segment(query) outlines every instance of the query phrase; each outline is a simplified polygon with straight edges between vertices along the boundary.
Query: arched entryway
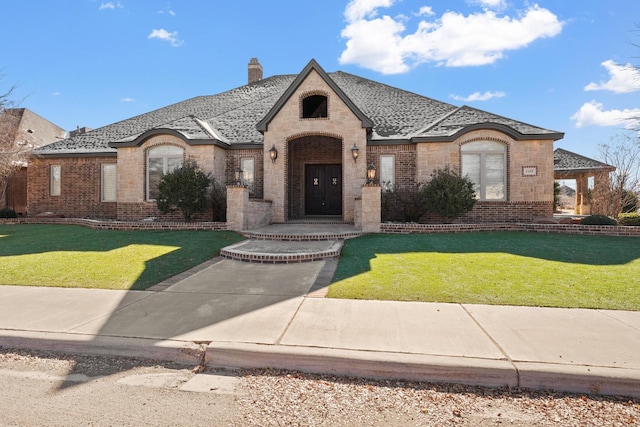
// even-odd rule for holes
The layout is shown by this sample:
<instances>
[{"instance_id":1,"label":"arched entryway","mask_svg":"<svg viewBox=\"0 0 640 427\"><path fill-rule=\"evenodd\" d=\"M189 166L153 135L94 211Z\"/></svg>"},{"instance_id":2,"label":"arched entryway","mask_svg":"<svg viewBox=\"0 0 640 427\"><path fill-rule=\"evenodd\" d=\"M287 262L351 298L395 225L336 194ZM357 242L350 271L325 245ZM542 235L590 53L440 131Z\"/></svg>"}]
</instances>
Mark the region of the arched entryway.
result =
<instances>
[{"instance_id":1,"label":"arched entryway","mask_svg":"<svg viewBox=\"0 0 640 427\"><path fill-rule=\"evenodd\" d=\"M342 140L336 137L321 135L307 135L288 141L288 219L301 219L309 217L343 217L343 199Z\"/></svg>"}]
</instances>

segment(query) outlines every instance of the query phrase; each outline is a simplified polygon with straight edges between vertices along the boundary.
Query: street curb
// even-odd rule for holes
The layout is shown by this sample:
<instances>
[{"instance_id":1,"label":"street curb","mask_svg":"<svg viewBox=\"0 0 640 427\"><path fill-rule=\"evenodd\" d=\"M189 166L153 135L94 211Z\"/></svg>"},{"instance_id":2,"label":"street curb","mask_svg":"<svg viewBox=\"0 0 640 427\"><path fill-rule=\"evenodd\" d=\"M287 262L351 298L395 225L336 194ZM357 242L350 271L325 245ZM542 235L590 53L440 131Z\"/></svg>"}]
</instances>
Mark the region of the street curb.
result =
<instances>
[{"instance_id":1,"label":"street curb","mask_svg":"<svg viewBox=\"0 0 640 427\"><path fill-rule=\"evenodd\" d=\"M0 330L0 348L22 349L54 352L59 353L126 357L130 357L172 362L179 364L195 366L200 365L203 361L206 349L205 345L191 342L166 340L160 341L151 339L139 338L104 336L48 332Z\"/></svg>"},{"instance_id":2,"label":"street curb","mask_svg":"<svg viewBox=\"0 0 640 427\"><path fill-rule=\"evenodd\" d=\"M632 369L577 365L567 365L529 362L515 362L520 377L520 387L534 389L549 389L577 393L604 395L616 395L640 398L640 370Z\"/></svg>"},{"instance_id":3,"label":"street curb","mask_svg":"<svg viewBox=\"0 0 640 427\"><path fill-rule=\"evenodd\" d=\"M312 373L360 377L374 379L391 379L466 384L493 387L516 387L518 382L517 373L510 361L457 357L335 349L325 348L215 342L208 345L205 362L208 367L246 368L268 368L298 371Z\"/></svg>"},{"instance_id":4,"label":"street curb","mask_svg":"<svg viewBox=\"0 0 640 427\"><path fill-rule=\"evenodd\" d=\"M207 367L245 368L267 368L300 371L309 373L359 377L374 379L392 379L441 383L452 383L488 387L508 387L538 390L616 396L640 397L640 370L631 369L522 362L514 362L506 360L380 352L274 345L227 343L215 342L208 346L205 360Z\"/></svg>"}]
</instances>

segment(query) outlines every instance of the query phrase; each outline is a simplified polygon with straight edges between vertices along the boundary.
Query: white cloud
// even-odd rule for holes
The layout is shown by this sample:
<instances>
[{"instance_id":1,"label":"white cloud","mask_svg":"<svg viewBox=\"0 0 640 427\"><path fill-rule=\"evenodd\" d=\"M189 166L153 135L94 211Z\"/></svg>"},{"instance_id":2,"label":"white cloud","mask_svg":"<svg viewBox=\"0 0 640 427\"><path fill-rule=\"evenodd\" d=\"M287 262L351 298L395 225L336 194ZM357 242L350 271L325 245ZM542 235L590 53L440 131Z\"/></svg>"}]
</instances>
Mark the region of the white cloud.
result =
<instances>
[{"instance_id":1,"label":"white cloud","mask_svg":"<svg viewBox=\"0 0 640 427\"><path fill-rule=\"evenodd\" d=\"M469 0L468 3L470 4L482 6L482 7L496 10L500 10L506 8L506 1L504 0Z\"/></svg>"},{"instance_id":2,"label":"white cloud","mask_svg":"<svg viewBox=\"0 0 640 427\"><path fill-rule=\"evenodd\" d=\"M575 125L578 128L589 126L618 126L623 125L627 128L633 128L640 116L640 108L633 109L613 110L603 110L603 104L593 100L584 104L570 119L576 122Z\"/></svg>"},{"instance_id":3,"label":"white cloud","mask_svg":"<svg viewBox=\"0 0 640 427\"><path fill-rule=\"evenodd\" d=\"M607 60L600 64L607 69L610 77L609 81L597 83L591 82L584 89L585 91L606 90L616 93L625 93L637 91L640 91L640 71L630 64L623 65L617 64L611 60Z\"/></svg>"},{"instance_id":4,"label":"white cloud","mask_svg":"<svg viewBox=\"0 0 640 427\"><path fill-rule=\"evenodd\" d=\"M502 98L506 96L505 92L499 91L487 91L483 93L475 92L470 95L465 97L458 95L451 95L451 99L452 98L459 101L466 102L483 101L487 101L494 98Z\"/></svg>"},{"instance_id":5,"label":"white cloud","mask_svg":"<svg viewBox=\"0 0 640 427\"><path fill-rule=\"evenodd\" d=\"M168 42L174 47L178 47L182 45L184 41L179 39L177 30L173 32L169 32L164 29L153 29L148 38L151 39L157 39Z\"/></svg>"},{"instance_id":6,"label":"white cloud","mask_svg":"<svg viewBox=\"0 0 640 427\"><path fill-rule=\"evenodd\" d=\"M503 57L506 51L521 49L539 38L553 37L561 32L563 25L553 13L536 5L529 7L524 13L514 17L498 15L493 11L485 9L481 12L465 16L456 12L446 12L440 18L429 20L425 18L419 22L416 32L404 36L406 16L395 18L386 15L378 18L378 8L389 7L395 2L391 0L352 0L347 6L345 13L347 25L342 32L342 36L347 39L346 46L340 57L341 64L355 64L387 74L402 73L423 62L435 62L441 65L452 66L474 66L490 64ZM422 16L427 18L433 10L421 8ZM486 0L482 3L500 3L496 1Z\"/></svg>"},{"instance_id":7,"label":"white cloud","mask_svg":"<svg viewBox=\"0 0 640 427\"><path fill-rule=\"evenodd\" d=\"M57 91L55 91L51 93L51 96L60 96L61 94L61 92Z\"/></svg>"},{"instance_id":8,"label":"white cloud","mask_svg":"<svg viewBox=\"0 0 640 427\"><path fill-rule=\"evenodd\" d=\"M113 10L117 8L121 8L120 9L124 7L119 1L117 2L111 2L101 3L99 7L99 10Z\"/></svg>"},{"instance_id":9,"label":"white cloud","mask_svg":"<svg viewBox=\"0 0 640 427\"><path fill-rule=\"evenodd\" d=\"M128 103L136 101L135 100L135 99L128 97L124 97L126 98L122 98L121 101L122 102Z\"/></svg>"},{"instance_id":10,"label":"white cloud","mask_svg":"<svg viewBox=\"0 0 640 427\"><path fill-rule=\"evenodd\" d=\"M418 16L433 16L436 14L433 11L432 7L428 6L424 6L419 9Z\"/></svg>"}]
</instances>

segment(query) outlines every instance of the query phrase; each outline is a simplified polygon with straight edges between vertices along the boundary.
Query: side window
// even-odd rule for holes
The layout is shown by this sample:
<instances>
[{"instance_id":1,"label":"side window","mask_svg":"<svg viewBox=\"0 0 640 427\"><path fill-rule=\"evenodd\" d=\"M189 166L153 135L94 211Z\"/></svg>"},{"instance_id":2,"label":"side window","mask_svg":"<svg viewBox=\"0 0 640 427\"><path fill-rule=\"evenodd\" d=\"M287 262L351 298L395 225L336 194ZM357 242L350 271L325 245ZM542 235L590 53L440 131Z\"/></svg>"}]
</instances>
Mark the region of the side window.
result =
<instances>
[{"instance_id":1,"label":"side window","mask_svg":"<svg viewBox=\"0 0 640 427\"><path fill-rule=\"evenodd\" d=\"M506 200L507 179L506 168L506 145L498 142L490 141L478 141L462 145L461 150L462 176L468 176L473 182L478 200L495 201Z\"/></svg>"},{"instance_id":2,"label":"side window","mask_svg":"<svg viewBox=\"0 0 640 427\"><path fill-rule=\"evenodd\" d=\"M395 155L380 155L380 173L379 177L381 186L383 191L392 191L395 186Z\"/></svg>"},{"instance_id":3,"label":"side window","mask_svg":"<svg viewBox=\"0 0 640 427\"><path fill-rule=\"evenodd\" d=\"M158 195L158 185L163 176L173 170L182 166L184 154L183 149L175 146L167 145L162 145L148 149L147 156L147 172L146 176L147 186L147 200L151 201L156 199Z\"/></svg>"},{"instance_id":4,"label":"side window","mask_svg":"<svg viewBox=\"0 0 640 427\"><path fill-rule=\"evenodd\" d=\"M326 96L320 95L310 95L303 99L302 104L302 118L328 118L328 101Z\"/></svg>"},{"instance_id":5,"label":"side window","mask_svg":"<svg viewBox=\"0 0 640 427\"><path fill-rule=\"evenodd\" d=\"M254 194L255 186L255 162L254 158L241 158L241 168L243 172L243 182L249 189L250 196Z\"/></svg>"},{"instance_id":6,"label":"side window","mask_svg":"<svg viewBox=\"0 0 640 427\"><path fill-rule=\"evenodd\" d=\"M61 165L50 165L50 196L61 196Z\"/></svg>"},{"instance_id":7,"label":"side window","mask_svg":"<svg viewBox=\"0 0 640 427\"><path fill-rule=\"evenodd\" d=\"M115 202L117 197L116 187L117 185L117 164L101 164L101 202Z\"/></svg>"}]
</instances>

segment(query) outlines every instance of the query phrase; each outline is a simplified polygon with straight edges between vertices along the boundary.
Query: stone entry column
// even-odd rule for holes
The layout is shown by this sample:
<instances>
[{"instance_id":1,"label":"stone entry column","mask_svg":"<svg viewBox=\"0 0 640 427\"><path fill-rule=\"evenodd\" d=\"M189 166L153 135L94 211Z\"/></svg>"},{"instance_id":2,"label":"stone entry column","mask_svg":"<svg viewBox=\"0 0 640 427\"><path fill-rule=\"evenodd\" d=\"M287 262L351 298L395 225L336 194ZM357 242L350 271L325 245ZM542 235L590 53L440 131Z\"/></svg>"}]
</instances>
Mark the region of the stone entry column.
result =
<instances>
[{"instance_id":1,"label":"stone entry column","mask_svg":"<svg viewBox=\"0 0 640 427\"><path fill-rule=\"evenodd\" d=\"M588 177L584 175L576 178L576 192L575 211L574 209L575 214L586 215L590 215L590 205L588 195Z\"/></svg>"},{"instance_id":2,"label":"stone entry column","mask_svg":"<svg viewBox=\"0 0 640 427\"><path fill-rule=\"evenodd\" d=\"M361 208L361 226L362 232L380 232L381 216L381 186L376 184L367 184L362 187Z\"/></svg>"},{"instance_id":3,"label":"stone entry column","mask_svg":"<svg viewBox=\"0 0 640 427\"><path fill-rule=\"evenodd\" d=\"M248 228L249 189L245 186L241 185L230 185L226 187L227 191L227 229L234 231L242 231Z\"/></svg>"}]
</instances>

